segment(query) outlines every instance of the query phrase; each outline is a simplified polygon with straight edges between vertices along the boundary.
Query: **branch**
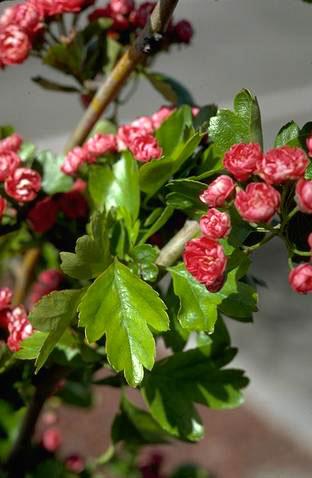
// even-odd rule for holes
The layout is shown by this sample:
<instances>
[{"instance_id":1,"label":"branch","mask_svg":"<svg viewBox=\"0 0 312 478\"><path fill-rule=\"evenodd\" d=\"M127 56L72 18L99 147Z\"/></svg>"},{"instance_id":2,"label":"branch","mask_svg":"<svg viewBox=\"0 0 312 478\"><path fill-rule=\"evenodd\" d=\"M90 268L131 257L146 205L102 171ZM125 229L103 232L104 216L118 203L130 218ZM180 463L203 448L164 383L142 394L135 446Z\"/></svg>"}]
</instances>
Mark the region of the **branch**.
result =
<instances>
[{"instance_id":1,"label":"branch","mask_svg":"<svg viewBox=\"0 0 312 478\"><path fill-rule=\"evenodd\" d=\"M157 4L154 9L145 27L141 32L133 45L128 48L111 73L98 90L81 120L68 141L65 148L66 152L83 143L95 124L109 104L115 99L128 78L135 69L137 65L143 62L148 54L151 53L152 44L159 39L166 29L169 21L179 0L158 0Z\"/></svg>"},{"instance_id":2,"label":"branch","mask_svg":"<svg viewBox=\"0 0 312 478\"><path fill-rule=\"evenodd\" d=\"M185 244L195 236L200 230L198 222L194 221L187 220L184 226L161 250L156 263L158 266L166 268L169 267L176 262L177 259L182 255L184 248Z\"/></svg>"},{"instance_id":3,"label":"branch","mask_svg":"<svg viewBox=\"0 0 312 478\"><path fill-rule=\"evenodd\" d=\"M23 258L22 265L18 264L17 267L15 286L14 297L14 304L20 304L24 302L27 292L30 283L36 266L40 256L40 250L37 248L33 248L28 250L25 254Z\"/></svg>"}]
</instances>

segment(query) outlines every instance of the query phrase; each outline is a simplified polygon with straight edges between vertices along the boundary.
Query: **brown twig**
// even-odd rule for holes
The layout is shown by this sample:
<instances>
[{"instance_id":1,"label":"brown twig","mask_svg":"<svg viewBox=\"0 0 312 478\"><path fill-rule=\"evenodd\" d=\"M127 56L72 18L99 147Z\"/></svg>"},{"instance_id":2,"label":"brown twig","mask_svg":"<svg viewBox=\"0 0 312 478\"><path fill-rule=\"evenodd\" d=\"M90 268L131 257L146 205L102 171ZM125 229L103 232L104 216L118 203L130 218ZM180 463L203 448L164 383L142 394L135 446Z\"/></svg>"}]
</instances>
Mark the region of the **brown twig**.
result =
<instances>
[{"instance_id":1,"label":"brown twig","mask_svg":"<svg viewBox=\"0 0 312 478\"><path fill-rule=\"evenodd\" d=\"M18 265L16 275L15 281L14 300L14 304L19 304L24 302L28 289L29 285L34 274L34 270L37 264L38 260L40 256L40 250L37 248L32 248L27 251L24 256L21 265Z\"/></svg>"},{"instance_id":2,"label":"brown twig","mask_svg":"<svg viewBox=\"0 0 312 478\"><path fill-rule=\"evenodd\" d=\"M134 44L128 48L111 73L98 90L81 120L68 141L65 150L67 152L76 146L82 144L106 108L117 96L126 81L139 63L142 63L150 52L151 44L157 40L157 36L163 34L167 27L168 23L179 0L158 0L157 4L154 9L145 27L138 36Z\"/></svg>"}]
</instances>

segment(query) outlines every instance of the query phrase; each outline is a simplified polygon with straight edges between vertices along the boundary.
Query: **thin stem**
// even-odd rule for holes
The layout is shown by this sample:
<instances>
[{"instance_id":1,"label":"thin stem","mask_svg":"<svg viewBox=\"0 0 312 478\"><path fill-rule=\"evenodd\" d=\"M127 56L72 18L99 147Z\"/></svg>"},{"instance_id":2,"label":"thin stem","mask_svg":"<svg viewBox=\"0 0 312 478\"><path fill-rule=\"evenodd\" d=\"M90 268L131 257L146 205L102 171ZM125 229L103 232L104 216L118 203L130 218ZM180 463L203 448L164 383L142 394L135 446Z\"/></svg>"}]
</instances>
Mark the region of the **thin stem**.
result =
<instances>
[{"instance_id":1,"label":"thin stem","mask_svg":"<svg viewBox=\"0 0 312 478\"><path fill-rule=\"evenodd\" d=\"M144 28L138 36L133 45L128 48L111 73L98 90L81 120L66 145L65 152L67 152L74 147L83 143L93 127L109 104L117 97L122 87L125 83L138 64L143 63L150 51L148 46L156 34L161 34L165 31L174 10L179 0L158 0L158 1Z\"/></svg>"},{"instance_id":2,"label":"thin stem","mask_svg":"<svg viewBox=\"0 0 312 478\"><path fill-rule=\"evenodd\" d=\"M27 293L30 281L31 281L38 261L40 256L40 250L37 248L32 248L27 251L23 259L22 265L17 269L16 276L14 296L14 303L17 304L23 303Z\"/></svg>"},{"instance_id":3,"label":"thin stem","mask_svg":"<svg viewBox=\"0 0 312 478\"><path fill-rule=\"evenodd\" d=\"M312 251L301 251L295 248L291 250L294 255L297 255L305 257L312 257Z\"/></svg>"},{"instance_id":4,"label":"thin stem","mask_svg":"<svg viewBox=\"0 0 312 478\"><path fill-rule=\"evenodd\" d=\"M272 232L272 233L268 235L258 243L252 246L246 247L243 248L244 252L245 252L248 254L249 254L255 251L261 247L265 244L269 242L271 239L277 235L277 232Z\"/></svg>"}]
</instances>

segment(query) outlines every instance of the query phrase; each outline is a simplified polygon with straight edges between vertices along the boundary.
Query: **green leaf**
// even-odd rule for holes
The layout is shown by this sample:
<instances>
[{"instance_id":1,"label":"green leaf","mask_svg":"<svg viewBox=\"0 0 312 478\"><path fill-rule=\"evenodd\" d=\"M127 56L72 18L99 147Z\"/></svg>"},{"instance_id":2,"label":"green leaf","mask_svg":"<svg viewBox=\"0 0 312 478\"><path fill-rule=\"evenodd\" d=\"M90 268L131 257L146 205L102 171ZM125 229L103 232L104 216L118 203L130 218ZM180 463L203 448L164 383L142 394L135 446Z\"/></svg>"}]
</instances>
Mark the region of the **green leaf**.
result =
<instances>
[{"instance_id":1,"label":"green leaf","mask_svg":"<svg viewBox=\"0 0 312 478\"><path fill-rule=\"evenodd\" d=\"M208 471L197 465L189 464L180 466L177 470L173 471L175 472L169 477L172 478L213 478L213 477Z\"/></svg>"},{"instance_id":2,"label":"green leaf","mask_svg":"<svg viewBox=\"0 0 312 478\"><path fill-rule=\"evenodd\" d=\"M49 332L43 344L37 357L36 364L36 371L37 373L46 361L48 357L63 335L68 327L77 315L77 307L82 295L86 291L82 290L71 290L55 291L43 297L34 307L30 312L29 319L35 329L37 329L43 332Z\"/></svg>"},{"instance_id":3,"label":"green leaf","mask_svg":"<svg viewBox=\"0 0 312 478\"><path fill-rule=\"evenodd\" d=\"M305 179L308 180L312 180L312 161L310 161L310 163L307 168L305 172Z\"/></svg>"},{"instance_id":4,"label":"green leaf","mask_svg":"<svg viewBox=\"0 0 312 478\"><path fill-rule=\"evenodd\" d=\"M173 352L179 352L183 350L186 345L190 335L190 331L182 328L177 318L180 306L180 302L178 298L174 293L173 288L171 284L166 295L165 301L168 308L168 314L170 318L170 328L166 333L162 334L166 347L171 348Z\"/></svg>"},{"instance_id":5,"label":"green leaf","mask_svg":"<svg viewBox=\"0 0 312 478\"><path fill-rule=\"evenodd\" d=\"M46 332L35 331L31 336L25 339L21 343L21 347L19 351L15 353L15 357L19 359L26 360L31 360L36 359L39 354L42 347L47 337L48 333Z\"/></svg>"},{"instance_id":6,"label":"green leaf","mask_svg":"<svg viewBox=\"0 0 312 478\"><path fill-rule=\"evenodd\" d=\"M0 140L1 140L11 135L15 132L15 128L13 126L9 125L0 125Z\"/></svg>"},{"instance_id":7,"label":"green leaf","mask_svg":"<svg viewBox=\"0 0 312 478\"><path fill-rule=\"evenodd\" d=\"M72 75L75 77L79 77L82 63L84 51L76 40L68 44L62 43L58 43L51 46L43 56L43 63L53 67L61 71L66 74Z\"/></svg>"},{"instance_id":8,"label":"green leaf","mask_svg":"<svg viewBox=\"0 0 312 478\"><path fill-rule=\"evenodd\" d=\"M152 85L166 100L175 105L180 105L187 104L193 106L195 102L189 91L179 82L175 79L161 73L156 72L152 72L145 70L144 75L147 79Z\"/></svg>"},{"instance_id":9,"label":"green leaf","mask_svg":"<svg viewBox=\"0 0 312 478\"><path fill-rule=\"evenodd\" d=\"M262 131L260 111L257 100L249 91L244 89L235 96L234 103L234 112L224 109L220 109L215 117L211 118L208 131L211 140L215 143L218 153L223 154L234 144L255 142L263 145Z\"/></svg>"},{"instance_id":10,"label":"green leaf","mask_svg":"<svg viewBox=\"0 0 312 478\"><path fill-rule=\"evenodd\" d=\"M291 146L300 146L299 135L300 137L300 130L298 126L295 122L291 121L282 127L279 132L275 140L275 142L274 146L277 147L286 146L284 145Z\"/></svg>"},{"instance_id":11,"label":"green leaf","mask_svg":"<svg viewBox=\"0 0 312 478\"><path fill-rule=\"evenodd\" d=\"M241 370L228 369L223 371L209 358L210 348L203 347L201 348L178 353L155 364L153 370L145 376L142 390L144 398L154 419L169 433L184 440L197 441L203 437L203 427L199 416L195 408L195 402L215 409L225 409L238 407L244 401L240 390L247 385L248 381Z\"/></svg>"},{"instance_id":12,"label":"green leaf","mask_svg":"<svg viewBox=\"0 0 312 478\"><path fill-rule=\"evenodd\" d=\"M32 81L40 86L44 89L50 91L54 91L70 93L79 93L80 91L79 87L74 86L61 84L52 80L39 76L37 76L32 78Z\"/></svg>"},{"instance_id":13,"label":"green leaf","mask_svg":"<svg viewBox=\"0 0 312 478\"><path fill-rule=\"evenodd\" d=\"M140 184L141 190L151 196L155 194L181 167L192 155L200 142L201 138L200 133L195 133L185 142L178 143L174 151L159 160L153 160L143 165L140 169Z\"/></svg>"},{"instance_id":14,"label":"green leaf","mask_svg":"<svg viewBox=\"0 0 312 478\"><path fill-rule=\"evenodd\" d=\"M94 127L91 131L88 137L93 137L96 133L105 134L115 134L117 130L116 125L112 122L106 119L102 119L97 122Z\"/></svg>"},{"instance_id":15,"label":"green leaf","mask_svg":"<svg viewBox=\"0 0 312 478\"><path fill-rule=\"evenodd\" d=\"M134 261L131 265L131 270L141 276L143 280L150 282L154 282L158 276L158 268L155 263L158 256L158 252L152 245L148 244L143 244L135 247L132 252L131 255Z\"/></svg>"},{"instance_id":16,"label":"green leaf","mask_svg":"<svg viewBox=\"0 0 312 478\"><path fill-rule=\"evenodd\" d=\"M159 297L156 291L132 273L126 266L116 260L90 287L79 306L80 320L79 325L86 327L86 335L89 342L94 342L106 334L106 349L109 362L116 371L123 371L127 382L132 386L136 386L142 381L144 374L144 367L150 370L153 366L155 355L155 342L149 326L158 331L168 330L168 317L165 311L165 305Z\"/></svg>"},{"instance_id":17,"label":"green leaf","mask_svg":"<svg viewBox=\"0 0 312 478\"><path fill-rule=\"evenodd\" d=\"M165 155L171 154L177 147L181 142L184 142L192 135L188 133L193 129L193 122L192 111L190 107L185 105L176 110L173 114L171 114L167 120L163 122L159 129L156 132L156 137L163 149ZM189 135L186 137L187 133Z\"/></svg>"},{"instance_id":18,"label":"green leaf","mask_svg":"<svg viewBox=\"0 0 312 478\"><path fill-rule=\"evenodd\" d=\"M112 260L110 252L110 241L109 237L110 229L110 217L104 212L102 213L96 212L91 219L90 230L88 235L83 236L76 241L75 253L63 252L60 254L61 260L61 267L65 274L76 279L85 280L93 278L97 276L106 269Z\"/></svg>"},{"instance_id":19,"label":"green leaf","mask_svg":"<svg viewBox=\"0 0 312 478\"><path fill-rule=\"evenodd\" d=\"M91 197L98 208L104 208L108 211L112 208L119 208L128 211L134 224L139 214L140 200L138 167L137 163L129 152L124 152L120 160L115 163L112 169L107 166L94 166L90 168L89 177L89 190Z\"/></svg>"},{"instance_id":20,"label":"green leaf","mask_svg":"<svg viewBox=\"0 0 312 478\"><path fill-rule=\"evenodd\" d=\"M248 321L252 320L252 314L257 311L257 304L258 298L257 293L254 288L249 285L242 282L237 282L237 292L229 295L221 304L219 308L220 308L221 312L229 317L239 320Z\"/></svg>"},{"instance_id":21,"label":"green leaf","mask_svg":"<svg viewBox=\"0 0 312 478\"><path fill-rule=\"evenodd\" d=\"M109 37L107 37L107 44L106 51L107 59L105 65L103 69L104 73L109 74L115 65L120 54L122 49L122 47L120 43Z\"/></svg>"},{"instance_id":22,"label":"green leaf","mask_svg":"<svg viewBox=\"0 0 312 478\"><path fill-rule=\"evenodd\" d=\"M137 445L141 446L151 444L162 444L168 442L169 437L152 417L149 413L137 407L133 404L123 395L121 402L121 412L116 416L112 426L112 440L114 444L116 444L122 441L133 445Z\"/></svg>"},{"instance_id":23,"label":"green leaf","mask_svg":"<svg viewBox=\"0 0 312 478\"><path fill-rule=\"evenodd\" d=\"M20 149L18 154L19 156L24 162L33 160L36 155L36 146L33 144L29 142L23 142Z\"/></svg>"},{"instance_id":24,"label":"green leaf","mask_svg":"<svg viewBox=\"0 0 312 478\"><path fill-rule=\"evenodd\" d=\"M203 213L207 211L207 207L201 202L199 198L200 194L203 190L207 188L207 184L189 179L180 179L169 182L166 188L169 192L166 196L166 201L168 205L175 209L183 210L187 213L192 216L198 214L202 215Z\"/></svg>"},{"instance_id":25,"label":"green leaf","mask_svg":"<svg viewBox=\"0 0 312 478\"><path fill-rule=\"evenodd\" d=\"M184 264L182 263L174 267L168 269L171 274L173 281L174 292L180 298L180 308L178 314L178 319L182 327L188 330L195 331L202 331L213 332L216 321L218 317L217 309L217 305L221 303L222 299L214 294L209 292L206 287L194 279L191 274L186 271Z\"/></svg>"},{"instance_id":26,"label":"green leaf","mask_svg":"<svg viewBox=\"0 0 312 478\"><path fill-rule=\"evenodd\" d=\"M208 127L211 116L212 117L216 115L218 110L217 106L213 104L212 104L201 107L199 112L193 119L193 123L196 130L200 128L204 128Z\"/></svg>"},{"instance_id":27,"label":"green leaf","mask_svg":"<svg viewBox=\"0 0 312 478\"><path fill-rule=\"evenodd\" d=\"M43 169L42 188L47 194L52 195L58 193L66 192L70 190L73 183L73 179L63 173L60 168L64 160L64 155L55 155L50 151L42 151L42 152L38 154L37 159L41 164Z\"/></svg>"},{"instance_id":28,"label":"green leaf","mask_svg":"<svg viewBox=\"0 0 312 478\"><path fill-rule=\"evenodd\" d=\"M173 214L174 210L171 206L169 206L164 209L160 215L156 220L152 226L145 232L141 240L140 239L140 244L144 244L148 239L162 228L168 221Z\"/></svg>"}]
</instances>

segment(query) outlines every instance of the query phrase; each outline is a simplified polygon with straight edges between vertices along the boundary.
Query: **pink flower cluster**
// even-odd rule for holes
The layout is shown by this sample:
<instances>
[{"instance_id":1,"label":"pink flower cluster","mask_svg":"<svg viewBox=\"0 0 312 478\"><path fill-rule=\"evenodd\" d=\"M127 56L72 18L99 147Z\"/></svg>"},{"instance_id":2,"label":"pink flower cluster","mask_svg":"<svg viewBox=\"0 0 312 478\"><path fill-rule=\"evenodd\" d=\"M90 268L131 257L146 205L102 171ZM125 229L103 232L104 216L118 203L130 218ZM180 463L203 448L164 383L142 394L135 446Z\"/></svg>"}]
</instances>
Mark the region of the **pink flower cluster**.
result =
<instances>
[{"instance_id":1,"label":"pink flower cluster","mask_svg":"<svg viewBox=\"0 0 312 478\"><path fill-rule=\"evenodd\" d=\"M61 271L56 269L49 269L40 273L36 281L33 285L30 292L29 303L29 307L31 307L37 302L44 296L56 290L59 290L64 279L64 277Z\"/></svg>"},{"instance_id":2,"label":"pink flower cluster","mask_svg":"<svg viewBox=\"0 0 312 478\"><path fill-rule=\"evenodd\" d=\"M60 169L67 175L75 175L79 169L84 164L92 164L96 161L98 157L124 150L129 149L136 160L144 163L161 157L163 152L154 135L155 130L159 128L162 124L176 109L171 106L163 106L151 116L141 116L131 123L119 127L116 135L110 134L103 134L97 133L92 138L88 139L82 147L76 147L68 153ZM198 112L194 108L194 113Z\"/></svg>"},{"instance_id":3,"label":"pink flower cluster","mask_svg":"<svg viewBox=\"0 0 312 478\"><path fill-rule=\"evenodd\" d=\"M41 179L39 174L35 171L29 168L20 167L21 163L21 160L18 154L23 139L15 133L10 136L0 141L0 182L4 182L4 189L6 194L11 198L21 203L32 201L37 195L41 187ZM5 199L0 196L0 219L3 214L7 205Z\"/></svg>"},{"instance_id":4,"label":"pink flower cluster","mask_svg":"<svg viewBox=\"0 0 312 478\"><path fill-rule=\"evenodd\" d=\"M94 10L89 16L89 21L95 21L101 18L109 18L113 22L109 32L113 36L120 36L120 34L125 32L129 34L133 33L138 29L143 29L149 16L152 12L157 2L148 1L142 3L136 7L134 0L110 0L106 6ZM193 36L193 29L191 23L186 20L181 20L175 24L171 21L168 27L167 35L169 43L180 43L189 44Z\"/></svg>"},{"instance_id":5,"label":"pink flower cluster","mask_svg":"<svg viewBox=\"0 0 312 478\"><path fill-rule=\"evenodd\" d=\"M13 292L8 288L0 288L0 328L6 332L7 336L6 342L9 349L13 352L19 351L21 341L25 339L31 335L33 330L31 324L28 319L26 310L22 304L15 307L12 304Z\"/></svg>"},{"instance_id":6,"label":"pink flower cluster","mask_svg":"<svg viewBox=\"0 0 312 478\"><path fill-rule=\"evenodd\" d=\"M52 16L69 12L77 12L86 6L93 2L89 0L27 0L27 1L8 7L0 18L0 67L22 63L27 59L32 48L32 44L38 35L42 34L44 29L44 20Z\"/></svg>"},{"instance_id":7,"label":"pink flower cluster","mask_svg":"<svg viewBox=\"0 0 312 478\"><path fill-rule=\"evenodd\" d=\"M32 229L38 233L44 233L50 230L55 224L57 220L58 213L61 212L68 218L73 220L86 217L88 210L88 204L83 194L86 184L83 180L77 179L70 192L48 196L36 202L36 204L28 211L27 219Z\"/></svg>"}]
</instances>

